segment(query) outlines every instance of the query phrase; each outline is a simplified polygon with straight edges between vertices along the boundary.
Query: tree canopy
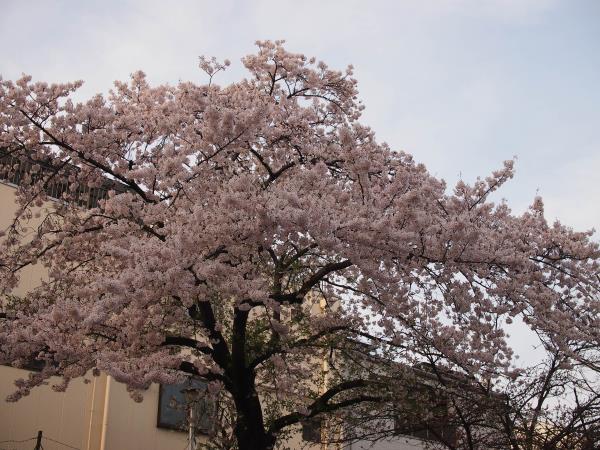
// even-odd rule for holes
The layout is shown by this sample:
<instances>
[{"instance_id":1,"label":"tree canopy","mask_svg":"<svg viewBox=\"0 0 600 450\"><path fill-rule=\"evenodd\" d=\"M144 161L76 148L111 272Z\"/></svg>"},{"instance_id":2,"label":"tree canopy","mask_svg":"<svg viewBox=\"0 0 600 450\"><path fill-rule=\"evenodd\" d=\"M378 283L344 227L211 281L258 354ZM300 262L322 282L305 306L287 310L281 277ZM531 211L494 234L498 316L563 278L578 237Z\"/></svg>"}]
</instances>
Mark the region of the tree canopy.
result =
<instances>
[{"instance_id":1,"label":"tree canopy","mask_svg":"<svg viewBox=\"0 0 600 450\"><path fill-rule=\"evenodd\" d=\"M284 49L282 42L258 42L258 53L242 58L249 78L221 87L213 75L230 64L200 58L210 83L150 86L142 72L134 73L128 83L116 82L113 92L76 105L69 97L82 83L52 84L33 82L27 75L17 81L0 81L0 146L5 156L29 165L17 191L19 210L0 241L0 286L7 320L0 320L0 363L19 364L33 357L45 362L44 370L18 382L15 400L53 375L63 376L65 389L70 379L101 370L127 385L136 399L152 382L173 383L193 374L208 379L210 392L229 401L229 426L215 433L214 442L227 434L240 449L272 449L290 427L313 416L343 415L393 400L394 392L389 380L401 376L401 368L429 361L482 385L519 377L507 339L507 324L519 319L568 358L595 371L600 321L598 295L599 251L589 232L577 232L559 223L547 224L539 197L524 214L514 215L505 202L493 204L488 197L513 176L513 161L471 185L461 181L451 190L409 155L377 142L372 130L359 122L362 108L351 66L343 72ZM11 295L25 266L44 264L49 277L23 297ZM90 209L80 207L91 188L107 191ZM360 354L388 363L375 369ZM39 218L34 234L26 232L31 220ZM60 184L58 202L46 202ZM321 370L323 360L329 360L326 381Z\"/></svg>"}]
</instances>

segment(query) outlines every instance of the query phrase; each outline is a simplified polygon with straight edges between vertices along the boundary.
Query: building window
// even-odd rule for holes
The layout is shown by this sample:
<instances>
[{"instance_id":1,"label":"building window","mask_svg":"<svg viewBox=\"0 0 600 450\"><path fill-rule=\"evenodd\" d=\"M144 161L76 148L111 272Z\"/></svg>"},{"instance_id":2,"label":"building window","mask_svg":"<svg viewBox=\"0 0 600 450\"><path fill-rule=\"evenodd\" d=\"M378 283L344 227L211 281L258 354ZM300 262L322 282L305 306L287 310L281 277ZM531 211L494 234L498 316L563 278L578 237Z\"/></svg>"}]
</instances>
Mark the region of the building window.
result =
<instances>
[{"instance_id":1,"label":"building window","mask_svg":"<svg viewBox=\"0 0 600 450\"><path fill-rule=\"evenodd\" d=\"M160 385L159 392L159 399L157 423L157 427L187 432L189 430L190 408L193 408L193 414L196 431L203 434L210 434L213 428L216 415L215 403L206 396L206 382L196 379L192 379L184 383L168 385Z\"/></svg>"},{"instance_id":2,"label":"building window","mask_svg":"<svg viewBox=\"0 0 600 450\"><path fill-rule=\"evenodd\" d=\"M313 417L302 422L302 437L304 441L315 443L321 443L321 432L322 422L320 418L315 418Z\"/></svg>"},{"instance_id":3,"label":"building window","mask_svg":"<svg viewBox=\"0 0 600 450\"><path fill-rule=\"evenodd\" d=\"M448 413L449 409L447 402L439 399L436 401L430 398L425 404L427 409L426 415L423 410L412 405L402 411L398 411L394 418L394 428L395 434L408 436L428 441L454 444L456 440L456 427L450 423L450 418Z\"/></svg>"}]
</instances>

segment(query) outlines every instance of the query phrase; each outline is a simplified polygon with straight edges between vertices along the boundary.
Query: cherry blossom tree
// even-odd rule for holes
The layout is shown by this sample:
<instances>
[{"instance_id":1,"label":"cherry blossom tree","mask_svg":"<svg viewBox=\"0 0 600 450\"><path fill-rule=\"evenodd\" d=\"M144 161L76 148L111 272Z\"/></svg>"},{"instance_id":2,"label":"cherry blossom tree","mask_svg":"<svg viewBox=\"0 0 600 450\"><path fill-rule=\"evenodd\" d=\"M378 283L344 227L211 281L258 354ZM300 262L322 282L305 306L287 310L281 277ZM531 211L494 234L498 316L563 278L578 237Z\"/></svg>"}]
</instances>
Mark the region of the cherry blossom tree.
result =
<instances>
[{"instance_id":1,"label":"cherry blossom tree","mask_svg":"<svg viewBox=\"0 0 600 450\"><path fill-rule=\"evenodd\" d=\"M214 75L230 64L202 58L200 64L210 83L150 86L142 72L134 73L128 83L118 82L107 97L100 95L76 104L69 97L82 83L52 84L33 82L30 77L0 82L0 147L8 174L28 165L17 192L19 210L0 241L0 282L5 320L0 320L0 362L18 365L33 357L44 362L44 370L18 382L13 401L56 374L65 381L54 388L65 389L71 379L103 371L126 385L136 400L151 383L174 383L196 375L209 381L209 394L222 399L230 426L217 431L212 439L236 442L239 449L272 449L295 427L311 418L341 418L389 403L398 392L391 379L402 377L397 367L410 367L433 355L454 373L473 374L480 381L513 375L512 352L507 343L505 323L523 318L531 329L550 334L561 351L593 363L592 353L600 341L598 289L599 251L589 232L577 232L559 223L547 224L539 197L525 214L515 216L504 202L493 204L488 197L513 176L513 162L471 185L460 181L451 191L409 155L377 142L372 130L358 122L362 109L351 65L342 72L283 48L283 42L258 42L258 52L242 59L250 76L229 86L219 86ZM47 267L48 278L22 298L13 294L23 270L34 263ZM367 353L389 363L373 370L358 356ZM569 353L573 342L585 343L588 353ZM34 219L39 223L34 234L26 232Z\"/></svg>"},{"instance_id":2,"label":"cherry blossom tree","mask_svg":"<svg viewBox=\"0 0 600 450\"><path fill-rule=\"evenodd\" d=\"M420 364L420 369L426 372L418 377L421 384L428 379L434 399L423 402L423 396L419 397L422 407L411 409L409 415L415 429L430 433L435 441L434 447L447 449L526 450L591 450L600 446L600 378L589 355L581 355L590 351L590 345L571 341L568 346L556 345L549 334L539 333L530 337L530 343L538 346L537 356L541 359L537 362L530 361L519 370L490 379L476 373L460 372L448 372L446 363L440 357L424 358L428 362ZM431 407L437 401L447 405L442 416L431 415ZM391 435L380 427L374 438ZM413 392L414 388L405 391Z\"/></svg>"}]
</instances>

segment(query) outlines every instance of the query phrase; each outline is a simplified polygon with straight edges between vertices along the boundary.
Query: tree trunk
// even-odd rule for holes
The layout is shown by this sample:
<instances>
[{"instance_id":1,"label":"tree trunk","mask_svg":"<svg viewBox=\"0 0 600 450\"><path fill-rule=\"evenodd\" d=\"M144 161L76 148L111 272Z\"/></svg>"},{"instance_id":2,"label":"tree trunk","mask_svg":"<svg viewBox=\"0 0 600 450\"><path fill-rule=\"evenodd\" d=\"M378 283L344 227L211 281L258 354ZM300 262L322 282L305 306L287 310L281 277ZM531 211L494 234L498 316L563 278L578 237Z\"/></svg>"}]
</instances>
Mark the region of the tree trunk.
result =
<instances>
[{"instance_id":1,"label":"tree trunk","mask_svg":"<svg viewBox=\"0 0 600 450\"><path fill-rule=\"evenodd\" d=\"M273 437L269 436L262 430L257 429L253 427L242 427L244 426L236 426L236 435L239 450L272 450L275 444L275 440Z\"/></svg>"},{"instance_id":2,"label":"tree trunk","mask_svg":"<svg viewBox=\"0 0 600 450\"><path fill-rule=\"evenodd\" d=\"M276 440L271 436L265 433L260 403L256 397L247 397L240 402L236 401L237 413L237 422L235 428L235 434L237 439L239 450L272 450Z\"/></svg>"},{"instance_id":3,"label":"tree trunk","mask_svg":"<svg viewBox=\"0 0 600 450\"><path fill-rule=\"evenodd\" d=\"M265 433L264 421L261 402L255 387L253 373L246 369L238 370L236 388L233 397L236 409L237 417L234 433L237 439L239 450L270 450L274 447L275 441L274 437Z\"/></svg>"}]
</instances>

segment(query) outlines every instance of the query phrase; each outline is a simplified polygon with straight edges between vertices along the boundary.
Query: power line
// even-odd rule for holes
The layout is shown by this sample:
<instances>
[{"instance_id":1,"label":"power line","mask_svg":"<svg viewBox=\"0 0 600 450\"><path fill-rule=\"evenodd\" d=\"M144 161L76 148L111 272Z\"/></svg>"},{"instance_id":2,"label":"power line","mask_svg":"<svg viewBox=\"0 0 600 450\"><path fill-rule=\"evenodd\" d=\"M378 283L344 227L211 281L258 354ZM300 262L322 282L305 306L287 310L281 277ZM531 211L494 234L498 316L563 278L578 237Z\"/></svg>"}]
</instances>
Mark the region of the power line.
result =
<instances>
[{"instance_id":1,"label":"power line","mask_svg":"<svg viewBox=\"0 0 600 450\"><path fill-rule=\"evenodd\" d=\"M59 444L72 449L75 450L80 450L79 448L71 446L62 442L55 440L45 436L44 436L41 438L58 444Z\"/></svg>"},{"instance_id":2,"label":"power line","mask_svg":"<svg viewBox=\"0 0 600 450\"><path fill-rule=\"evenodd\" d=\"M47 440L74 450L81 450L78 448L70 445L53 439L42 435L41 439ZM0 441L0 444L13 443L22 443L27 442L38 439L37 435L36 437L34 437L22 440L10 440ZM43 450L43 445L42 447L40 443L40 445Z\"/></svg>"},{"instance_id":3,"label":"power line","mask_svg":"<svg viewBox=\"0 0 600 450\"><path fill-rule=\"evenodd\" d=\"M0 441L0 444L9 443L21 443L26 442L37 439L37 437L32 437L32 438L21 440L10 440Z\"/></svg>"}]
</instances>

